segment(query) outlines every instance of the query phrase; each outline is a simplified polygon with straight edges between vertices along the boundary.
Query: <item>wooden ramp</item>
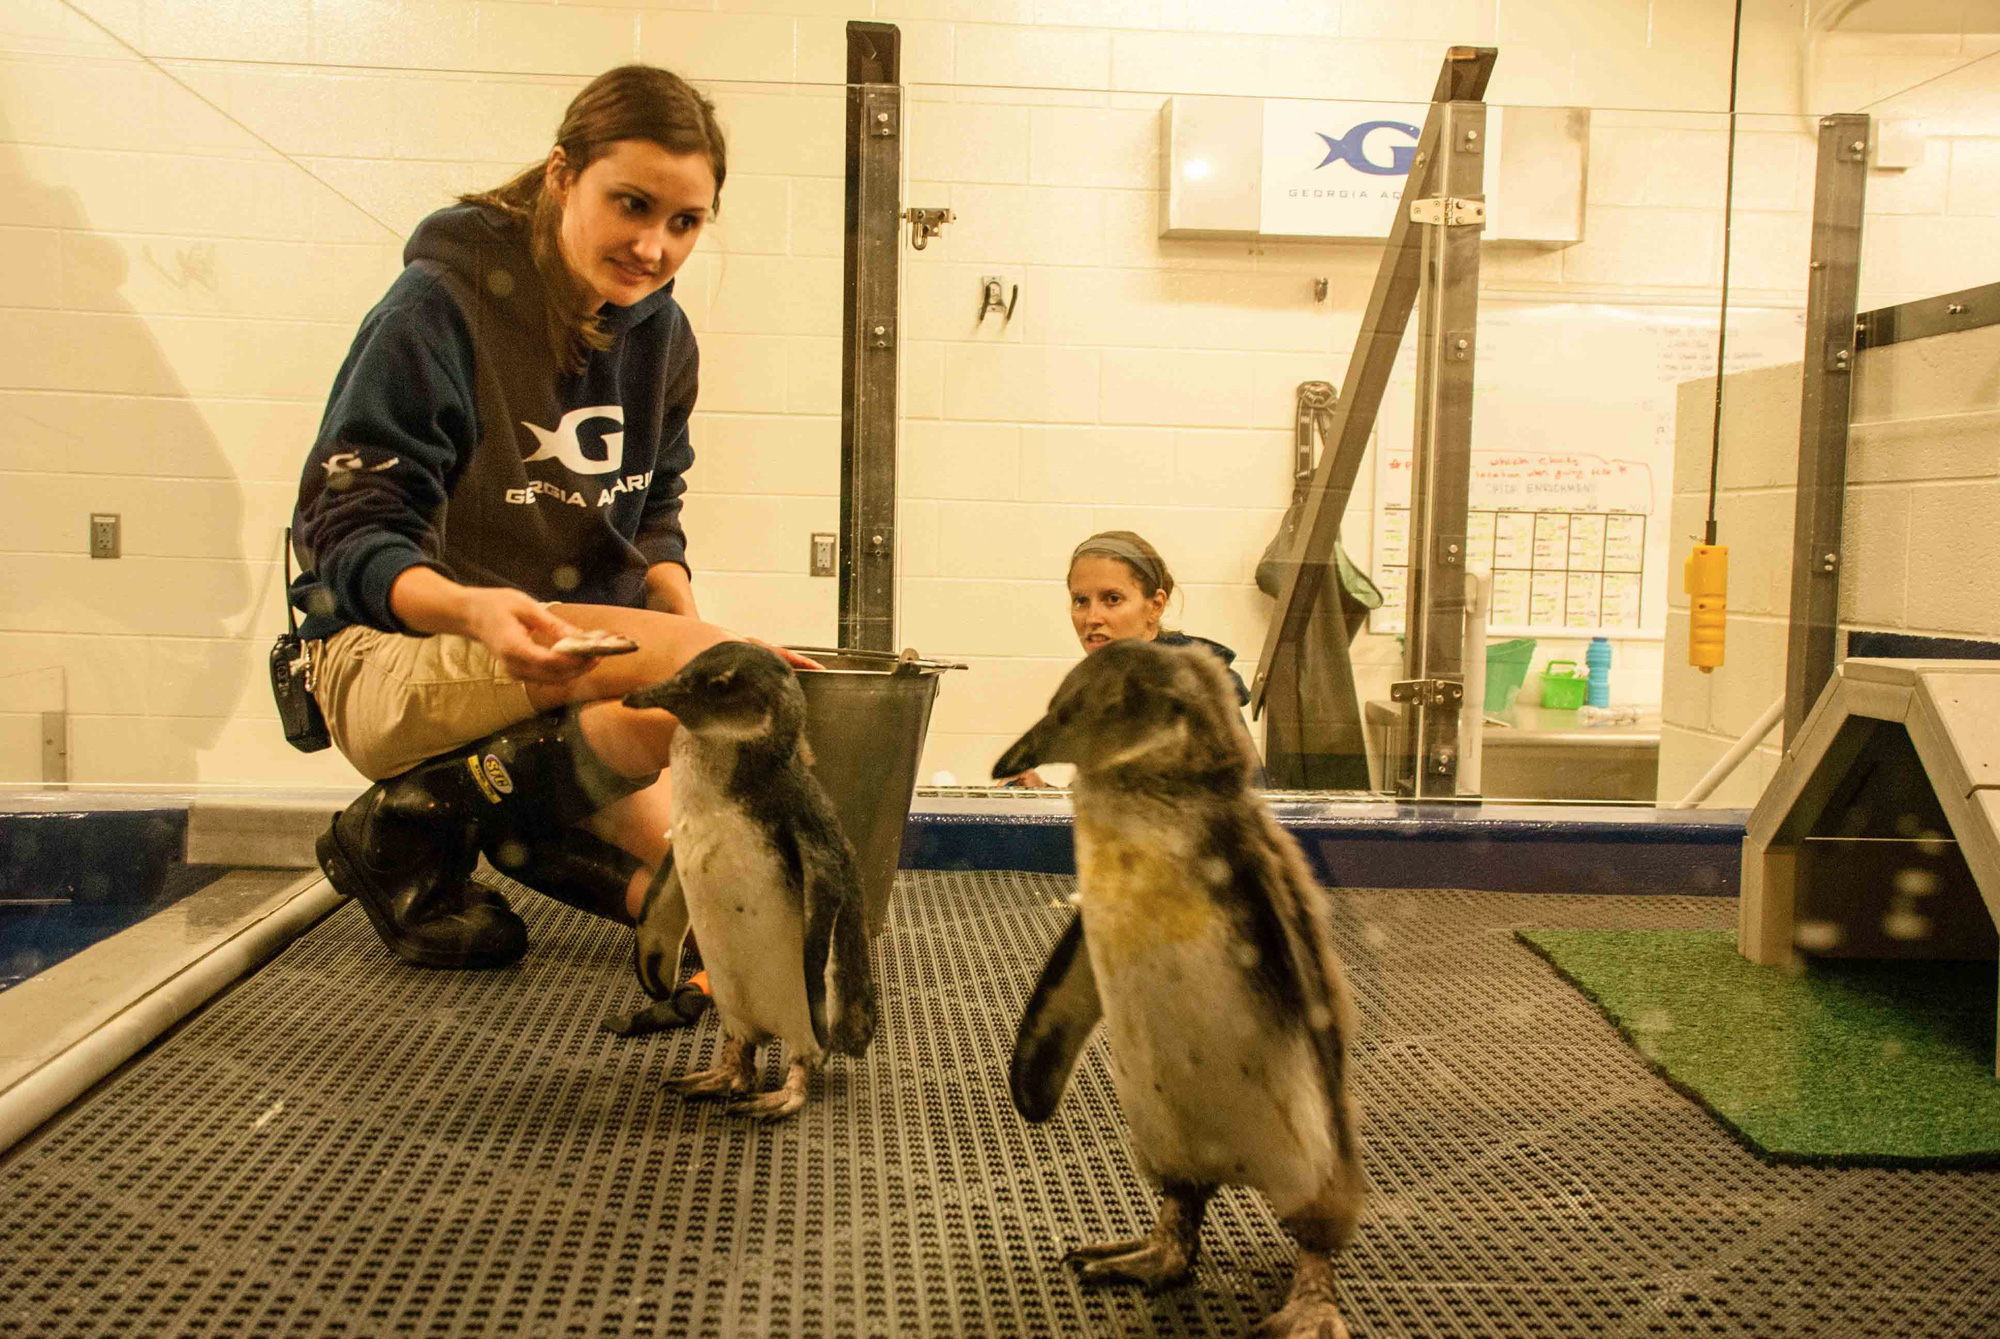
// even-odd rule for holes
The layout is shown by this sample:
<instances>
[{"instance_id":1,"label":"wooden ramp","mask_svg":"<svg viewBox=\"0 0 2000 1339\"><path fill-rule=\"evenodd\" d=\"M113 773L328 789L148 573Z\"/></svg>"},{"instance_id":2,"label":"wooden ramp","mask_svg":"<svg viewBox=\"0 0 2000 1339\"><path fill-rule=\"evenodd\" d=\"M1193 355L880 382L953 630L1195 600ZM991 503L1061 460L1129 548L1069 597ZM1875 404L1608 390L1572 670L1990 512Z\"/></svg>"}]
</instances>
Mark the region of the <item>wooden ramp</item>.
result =
<instances>
[{"instance_id":1,"label":"wooden ramp","mask_svg":"<svg viewBox=\"0 0 2000 1339\"><path fill-rule=\"evenodd\" d=\"M1839 666L1752 814L1744 841L1738 947L1745 957L1765 965L1783 965L1796 951L1821 956L1977 959L1995 957L2000 919L2000 662L1852 658Z\"/></svg>"}]
</instances>

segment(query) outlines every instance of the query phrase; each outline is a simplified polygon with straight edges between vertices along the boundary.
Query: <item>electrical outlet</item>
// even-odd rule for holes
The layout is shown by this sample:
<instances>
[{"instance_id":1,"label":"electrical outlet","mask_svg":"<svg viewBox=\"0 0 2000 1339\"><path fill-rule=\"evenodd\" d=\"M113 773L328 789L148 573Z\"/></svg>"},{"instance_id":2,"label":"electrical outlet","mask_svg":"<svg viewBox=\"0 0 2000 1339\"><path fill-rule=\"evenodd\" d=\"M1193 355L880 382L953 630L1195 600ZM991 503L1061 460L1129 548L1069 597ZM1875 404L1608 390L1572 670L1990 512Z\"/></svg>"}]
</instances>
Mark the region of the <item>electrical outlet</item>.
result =
<instances>
[{"instance_id":1,"label":"electrical outlet","mask_svg":"<svg viewBox=\"0 0 2000 1339\"><path fill-rule=\"evenodd\" d=\"M89 549L91 558L117 558L121 556L121 520L119 514L103 513L91 513L89 520Z\"/></svg>"},{"instance_id":2,"label":"electrical outlet","mask_svg":"<svg viewBox=\"0 0 2000 1339\"><path fill-rule=\"evenodd\" d=\"M831 577L836 575L837 536L833 533L815 532L811 534L811 547L809 563L809 575L815 577Z\"/></svg>"}]
</instances>

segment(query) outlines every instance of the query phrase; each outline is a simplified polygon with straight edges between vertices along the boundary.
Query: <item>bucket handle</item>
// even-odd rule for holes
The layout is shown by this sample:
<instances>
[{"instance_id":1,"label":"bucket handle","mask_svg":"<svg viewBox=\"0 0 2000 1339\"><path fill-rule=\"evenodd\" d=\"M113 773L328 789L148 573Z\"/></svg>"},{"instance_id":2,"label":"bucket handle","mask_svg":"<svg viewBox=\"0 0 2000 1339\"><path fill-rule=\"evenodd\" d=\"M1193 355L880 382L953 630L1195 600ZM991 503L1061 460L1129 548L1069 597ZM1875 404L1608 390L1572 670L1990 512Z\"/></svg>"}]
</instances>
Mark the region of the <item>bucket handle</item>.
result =
<instances>
[{"instance_id":1,"label":"bucket handle","mask_svg":"<svg viewBox=\"0 0 2000 1339\"><path fill-rule=\"evenodd\" d=\"M868 649L795 646L785 648L810 656L828 655L880 661L892 665L908 665L919 670L926 669L945 670L970 668L966 663L927 660L914 651L907 649L900 653Z\"/></svg>"},{"instance_id":2,"label":"bucket handle","mask_svg":"<svg viewBox=\"0 0 2000 1339\"><path fill-rule=\"evenodd\" d=\"M1576 662L1572 660L1553 660L1546 663L1543 673L1545 677L1554 677L1565 678L1576 677ZM1557 676L1554 672L1558 666L1568 666L1567 672Z\"/></svg>"}]
</instances>

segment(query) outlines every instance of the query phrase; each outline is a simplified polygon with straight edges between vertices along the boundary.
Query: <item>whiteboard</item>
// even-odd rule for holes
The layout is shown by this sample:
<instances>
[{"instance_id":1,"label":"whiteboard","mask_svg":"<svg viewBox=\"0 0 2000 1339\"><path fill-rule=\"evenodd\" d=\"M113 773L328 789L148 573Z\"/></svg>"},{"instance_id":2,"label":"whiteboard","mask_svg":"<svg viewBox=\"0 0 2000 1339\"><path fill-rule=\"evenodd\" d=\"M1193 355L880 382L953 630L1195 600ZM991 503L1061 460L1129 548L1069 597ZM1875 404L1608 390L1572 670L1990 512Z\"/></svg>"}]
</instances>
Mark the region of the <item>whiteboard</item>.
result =
<instances>
[{"instance_id":1,"label":"whiteboard","mask_svg":"<svg viewBox=\"0 0 2000 1339\"><path fill-rule=\"evenodd\" d=\"M1504 636L1651 638L1664 636L1677 388L1682 382L1714 375L1718 311L1711 307L1540 302L1481 297L1474 375L1473 456L1468 512L1468 566L1490 581L1489 633ZM1385 598L1369 623L1376 633L1399 633L1404 626L1416 365L1413 321L1381 405L1375 454L1373 575ZM1728 370L1800 360L1804 337L1803 309L1747 308L1729 312Z\"/></svg>"}]
</instances>

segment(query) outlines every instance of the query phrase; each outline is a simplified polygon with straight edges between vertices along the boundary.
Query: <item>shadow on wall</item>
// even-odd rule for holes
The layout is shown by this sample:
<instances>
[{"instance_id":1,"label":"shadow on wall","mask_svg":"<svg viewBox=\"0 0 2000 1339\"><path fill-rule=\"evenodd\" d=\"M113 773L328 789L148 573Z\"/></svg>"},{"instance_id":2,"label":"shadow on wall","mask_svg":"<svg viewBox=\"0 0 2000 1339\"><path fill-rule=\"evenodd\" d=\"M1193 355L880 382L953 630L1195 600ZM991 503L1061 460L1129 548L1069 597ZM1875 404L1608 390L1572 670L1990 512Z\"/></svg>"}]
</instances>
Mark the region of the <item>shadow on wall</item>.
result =
<instances>
[{"instance_id":1,"label":"shadow on wall","mask_svg":"<svg viewBox=\"0 0 2000 1339\"><path fill-rule=\"evenodd\" d=\"M0 319L0 345L12 354L0 368L0 421L14 496L0 506L9 523L0 540L0 578L7 592L0 614L0 725L0 782L44 781L40 712L68 713L68 778L87 783L188 783L198 779L200 753L216 744L245 686L252 647L238 636L254 596L243 550L244 492L202 410L191 401L160 334L205 360L217 350L199 315L217 287L212 248L173 238L173 220L146 220L143 243L93 231L80 190L41 177L75 163L87 193L94 175L104 191L143 190L143 181L112 182L103 152L42 149L20 143L11 125L0 119L0 220L28 252ZM89 557L89 515L99 511L122 516L121 555L116 561ZM135 254L143 256L166 316L152 322L127 294Z\"/></svg>"}]
</instances>

